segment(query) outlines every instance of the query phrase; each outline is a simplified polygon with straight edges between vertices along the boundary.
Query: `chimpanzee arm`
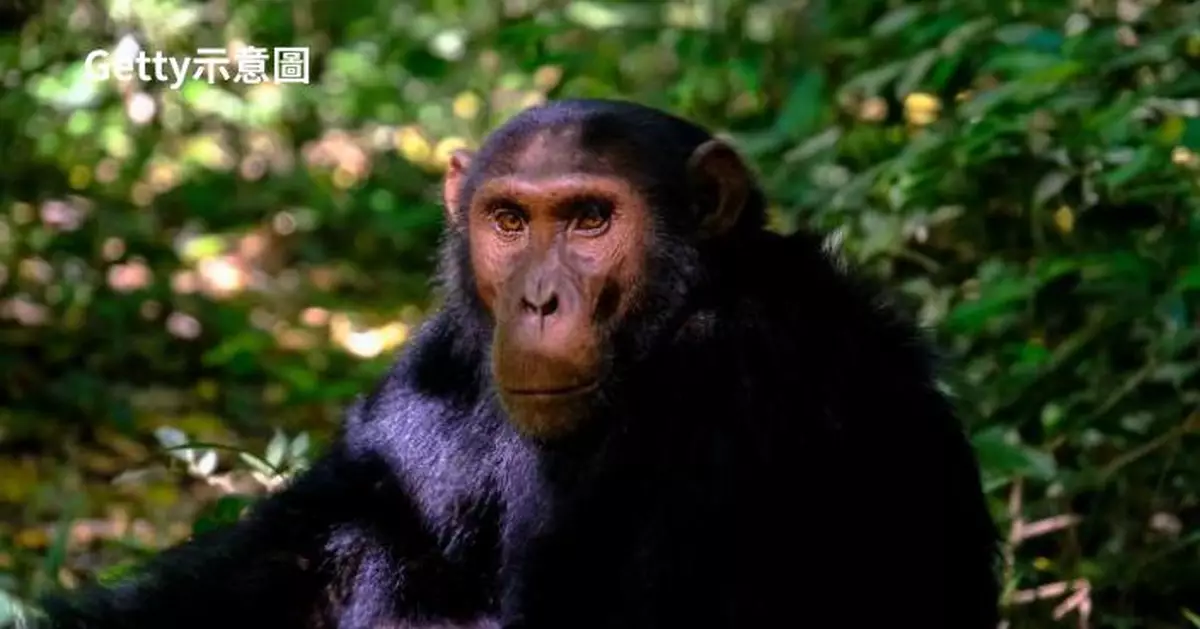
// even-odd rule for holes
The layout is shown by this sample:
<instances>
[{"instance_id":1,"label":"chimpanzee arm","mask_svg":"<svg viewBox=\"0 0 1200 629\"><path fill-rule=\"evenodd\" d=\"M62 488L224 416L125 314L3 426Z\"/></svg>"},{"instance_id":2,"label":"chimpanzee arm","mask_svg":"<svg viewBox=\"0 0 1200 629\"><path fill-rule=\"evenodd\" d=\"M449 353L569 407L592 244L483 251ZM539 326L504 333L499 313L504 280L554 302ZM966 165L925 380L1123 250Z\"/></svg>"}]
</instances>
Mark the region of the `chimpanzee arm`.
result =
<instances>
[{"instance_id":1,"label":"chimpanzee arm","mask_svg":"<svg viewBox=\"0 0 1200 629\"><path fill-rule=\"evenodd\" d=\"M484 531L492 516L487 506L445 479L462 477L455 469L438 465L432 452L455 450L454 438L436 429L437 413L356 413L345 438L288 487L259 503L238 524L203 535L159 554L130 579L111 588L93 587L45 602L51 629L270 628L296 629L309 628L367 629L418 617L466 623L484 613L490 584L486 577L487 551L494 548ZM424 488L437 488L436 501Z\"/></svg>"},{"instance_id":2,"label":"chimpanzee arm","mask_svg":"<svg viewBox=\"0 0 1200 629\"><path fill-rule=\"evenodd\" d=\"M361 486L361 473L336 450L295 480L292 485L254 506L249 514L237 524L204 534L154 557L133 576L112 587L91 586L79 592L54 597L44 602L50 628L90 629L180 627L239 627L243 626L302 627L317 626L339 567L337 557L326 557L325 545L339 522L352 518L355 496L363 495L370 486Z\"/></svg>"}]
</instances>

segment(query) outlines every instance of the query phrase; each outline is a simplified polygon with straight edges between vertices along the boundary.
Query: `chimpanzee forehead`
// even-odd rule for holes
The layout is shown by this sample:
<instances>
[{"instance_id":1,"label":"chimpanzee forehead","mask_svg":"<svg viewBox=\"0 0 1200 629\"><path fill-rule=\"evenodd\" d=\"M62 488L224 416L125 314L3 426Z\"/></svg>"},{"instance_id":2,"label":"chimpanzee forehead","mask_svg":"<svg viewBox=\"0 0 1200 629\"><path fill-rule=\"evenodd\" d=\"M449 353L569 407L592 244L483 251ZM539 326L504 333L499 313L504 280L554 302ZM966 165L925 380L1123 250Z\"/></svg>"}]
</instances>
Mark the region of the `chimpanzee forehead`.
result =
<instances>
[{"instance_id":1,"label":"chimpanzee forehead","mask_svg":"<svg viewBox=\"0 0 1200 629\"><path fill-rule=\"evenodd\" d=\"M651 198L682 198L681 190L687 180L686 165L693 150L711 137L705 129L657 110L627 102L594 100L560 100L526 110L512 118L489 136L474 159L463 190L465 199L470 199L479 185L487 179L508 176L536 179L574 174L587 174L623 178Z\"/></svg>"},{"instance_id":2,"label":"chimpanzee forehead","mask_svg":"<svg viewBox=\"0 0 1200 629\"><path fill-rule=\"evenodd\" d=\"M496 146L496 152L488 162L487 176L517 175L533 179L579 173L606 175L627 175L637 168L633 147L618 137L610 137L605 141L589 143L585 127L576 122L533 130L526 134L504 138L508 141Z\"/></svg>"}]
</instances>

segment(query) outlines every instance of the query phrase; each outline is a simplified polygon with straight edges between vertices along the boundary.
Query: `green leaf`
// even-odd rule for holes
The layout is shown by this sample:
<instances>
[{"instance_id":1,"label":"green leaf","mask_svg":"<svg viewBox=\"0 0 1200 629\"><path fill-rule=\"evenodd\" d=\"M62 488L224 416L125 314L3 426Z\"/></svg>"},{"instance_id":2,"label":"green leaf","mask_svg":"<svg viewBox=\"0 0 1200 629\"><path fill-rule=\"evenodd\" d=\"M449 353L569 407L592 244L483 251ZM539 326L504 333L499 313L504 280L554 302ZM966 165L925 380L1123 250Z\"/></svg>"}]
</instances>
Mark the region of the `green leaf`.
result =
<instances>
[{"instance_id":1,"label":"green leaf","mask_svg":"<svg viewBox=\"0 0 1200 629\"><path fill-rule=\"evenodd\" d=\"M41 626L36 624L30 625L25 624L32 622L32 617L38 615L33 607L25 604L14 596L0 589L0 627L10 627Z\"/></svg>"},{"instance_id":2,"label":"green leaf","mask_svg":"<svg viewBox=\"0 0 1200 629\"><path fill-rule=\"evenodd\" d=\"M1186 270L1174 286L1174 291L1191 291L1200 290L1200 266L1193 266Z\"/></svg>"},{"instance_id":3,"label":"green leaf","mask_svg":"<svg viewBox=\"0 0 1200 629\"><path fill-rule=\"evenodd\" d=\"M240 518L245 509L255 502L253 497L241 494L229 494L222 496L202 512L193 524L193 534L201 534L236 523Z\"/></svg>"},{"instance_id":4,"label":"green leaf","mask_svg":"<svg viewBox=\"0 0 1200 629\"><path fill-rule=\"evenodd\" d=\"M1056 462L1051 455L1010 440L1000 427L978 433L972 440L981 467L989 473L1005 478L1022 477L1043 480L1053 479L1057 473Z\"/></svg>"},{"instance_id":5,"label":"green leaf","mask_svg":"<svg viewBox=\"0 0 1200 629\"><path fill-rule=\"evenodd\" d=\"M274 477L279 475L279 471L260 458L251 454L244 452L239 452L239 458L246 463L256 471L269 477Z\"/></svg>"},{"instance_id":6,"label":"green leaf","mask_svg":"<svg viewBox=\"0 0 1200 629\"><path fill-rule=\"evenodd\" d=\"M291 457L294 459L301 459L307 454L310 446L310 438L308 432L302 432L292 441L289 452Z\"/></svg>"},{"instance_id":7,"label":"green leaf","mask_svg":"<svg viewBox=\"0 0 1200 629\"><path fill-rule=\"evenodd\" d=\"M1200 118L1192 118L1186 120L1185 128L1179 144L1194 151L1200 151Z\"/></svg>"},{"instance_id":8,"label":"green leaf","mask_svg":"<svg viewBox=\"0 0 1200 629\"><path fill-rule=\"evenodd\" d=\"M909 94L916 90L919 85L939 58L941 53L936 49L930 49L920 53L910 60L908 67L900 77L895 86L895 93L898 99L902 99Z\"/></svg>"},{"instance_id":9,"label":"green leaf","mask_svg":"<svg viewBox=\"0 0 1200 629\"><path fill-rule=\"evenodd\" d=\"M903 60L889 63L882 66L855 76L844 83L840 91L848 93L862 92L865 96L873 96L878 95L886 84L896 79L907 68L907 63Z\"/></svg>"},{"instance_id":10,"label":"green leaf","mask_svg":"<svg viewBox=\"0 0 1200 629\"><path fill-rule=\"evenodd\" d=\"M1024 301L1030 297L1034 288L1033 282L1023 279L1018 280L1008 280L985 286L982 295L976 300L962 302L952 309L945 320L946 325L957 332L972 333L977 332L983 328L989 319L1010 312L1023 305Z\"/></svg>"},{"instance_id":11,"label":"green leaf","mask_svg":"<svg viewBox=\"0 0 1200 629\"><path fill-rule=\"evenodd\" d=\"M872 26L871 33L874 37L886 37L900 32L922 16L924 9L918 4L905 4L885 14Z\"/></svg>"},{"instance_id":12,"label":"green leaf","mask_svg":"<svg viewBox=\"0 0 1200 629\"><path fill-rule=\"evenodd\" d=\"M785 137L795 139L808 135L815 127L823 110L823 97L825 82L823 74L818 71L809 71L802 76L792 89L775 124L775 131Z\"/></svg>"},{"instance_id":13,"label":"green leaf","mask_svg":"<svg viewBox=\"0 0 1200 629\"><path fill-rule=\"evenodd\" d=\"M998 72L1008 74L1011 78L1016 79L1034 72L1042 71L1056 66L1062 63L1062 59L1059 55L1029 50L1017 49L992 57L982 68L983 72L992 73Z\"/></svg>"},{"instance_id":14,"label":"green leaf","mask_svg":"<svg viewBox=\"0 0 1200 629\"><path fill-rule=\"evenodd\" d=\"M286 436L282 431L276 430L272 439L269 443L264 456L265 461L274 468L278 469L282 463L288 447L288 440Z\"/></svg>"},{"instance_id":15,"label":"green leaf","mask_svg":"<svg viewBox=\"0 0 1200 629\"><path fill-rule=\"evenodd\" d=\"M945 37L941 43L940 49L944 55L957 55L965 46L978 38L995 24L995 19L990 17L984 17L967 22L959 26Z\"/></svg>"},{"instance_id":16,"label":"green leaf","mask_svg":"<svg viewBox=\"0 0 1200 629\"><path fill-rule=\"evenodd\" d=\"M1035 187L1033 197L1033 202L1035 206L1043 206L1050 200L1059 194L1074 176L1070 173L1062 170L1054 170L1043 176Z\"/></svg>"},{"instance_id":17,"label":"green leaf","mask_svg":"<svg viewBox=\"0 0 1200 629\"><path fill-rule=\"evenodd\" d=\"M1113 189L1119 188L1134 179L1150 171L1154 163L1154 151L1149 147L1144 146L1137 149L1130 160L1114 170L1106 172L1103 177L1106 184Z\"/></svg>"}]
</instances>

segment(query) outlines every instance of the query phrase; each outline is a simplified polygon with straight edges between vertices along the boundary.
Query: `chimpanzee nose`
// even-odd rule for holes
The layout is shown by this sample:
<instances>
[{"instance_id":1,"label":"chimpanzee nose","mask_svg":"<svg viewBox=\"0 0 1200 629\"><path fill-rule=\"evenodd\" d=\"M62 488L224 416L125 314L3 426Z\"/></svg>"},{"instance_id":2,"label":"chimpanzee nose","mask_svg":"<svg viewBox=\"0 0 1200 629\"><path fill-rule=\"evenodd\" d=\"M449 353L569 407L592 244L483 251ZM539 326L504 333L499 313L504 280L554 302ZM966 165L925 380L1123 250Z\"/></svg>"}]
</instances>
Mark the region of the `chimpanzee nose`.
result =
<instances>
[{"instance_id":1,"label":"chimpanzee nose","mask_svg":"<svg viewBox=\"0 0 1200 629\"><path fill-rule=\"evenodd\" d=\"M552 315L558 310L559 304L558 296L551 282L542 277L530 283L522 298L522 305L523 309L540 317L548 317Z\"/></svg>"}]
</instances>

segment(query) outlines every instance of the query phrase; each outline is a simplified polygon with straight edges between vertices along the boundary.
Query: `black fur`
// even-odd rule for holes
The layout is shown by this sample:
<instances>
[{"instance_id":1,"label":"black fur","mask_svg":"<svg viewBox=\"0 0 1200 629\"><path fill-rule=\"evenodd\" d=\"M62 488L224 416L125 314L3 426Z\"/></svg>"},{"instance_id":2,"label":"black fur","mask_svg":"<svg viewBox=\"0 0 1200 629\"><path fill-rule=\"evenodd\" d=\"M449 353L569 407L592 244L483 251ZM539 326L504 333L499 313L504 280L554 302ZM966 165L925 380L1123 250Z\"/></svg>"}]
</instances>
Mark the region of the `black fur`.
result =
<instances>
[{"instance_id":1,"label":"black fur","mask_svg":"<svg viewBox=\"0 0 1200 629\"><path fill-rule=\"evenodd\" d=\"M476 300L463 233L447 229L440 275L447 302L411 340L385 382L353 406L336 447L286 490L262 502L241 524L161 554L136 580L112 590L92 589L47 605L59 628L478 627L581 629L817 627L875 627L913 623L924 628L991 629L997 625L996 534L985 506L974 456L948 401L935 389L933 360L917 330L886 307L874 289L844 272L810 233L784 237L763 231L763 199L757 191L732 236L701 244L686 235L704 201L683 188L685 158L710 135L685 121L634 105L599 101L562 101L523 113L495 134L472 163L463 198L531 132L556 124L580 125L588 147L622 155L618 170L644 186L657 208L646 300L616 335L614 381L605 389L602 420L566 443L536 444L517 436L497 403L487 367L492 322Z\"/></svg>"}]
</instances>

